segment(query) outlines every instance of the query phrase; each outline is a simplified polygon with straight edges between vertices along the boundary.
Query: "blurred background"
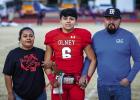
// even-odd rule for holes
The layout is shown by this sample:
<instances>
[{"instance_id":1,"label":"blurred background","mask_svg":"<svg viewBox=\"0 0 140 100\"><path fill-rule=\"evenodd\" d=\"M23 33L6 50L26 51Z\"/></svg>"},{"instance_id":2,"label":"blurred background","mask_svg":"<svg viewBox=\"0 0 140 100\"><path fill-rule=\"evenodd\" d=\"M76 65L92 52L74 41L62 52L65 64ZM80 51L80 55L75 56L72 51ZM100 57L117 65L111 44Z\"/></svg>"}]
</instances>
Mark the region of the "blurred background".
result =
<instances>
[{"instance_id":1,"label":"blurred background","mask_svg":"<svg viewBox=\"0 0 140 100\"><path fill-rule=\"evenodd\" d=\"M140 0L0 0L0 26L17 26L21 23L32 22L39 24L37 25L42 25L43 23L48 21L51 22L57 22L59 19L59 11L65 8L75 8L77 11L79 16L79 20L82 21L91 22L102 21L102 17L101 16L104 11L108 8L113 7L119 8L122 13L122 17L123 21L131 21L140 22Z\"/></svg>"}]
</instances>

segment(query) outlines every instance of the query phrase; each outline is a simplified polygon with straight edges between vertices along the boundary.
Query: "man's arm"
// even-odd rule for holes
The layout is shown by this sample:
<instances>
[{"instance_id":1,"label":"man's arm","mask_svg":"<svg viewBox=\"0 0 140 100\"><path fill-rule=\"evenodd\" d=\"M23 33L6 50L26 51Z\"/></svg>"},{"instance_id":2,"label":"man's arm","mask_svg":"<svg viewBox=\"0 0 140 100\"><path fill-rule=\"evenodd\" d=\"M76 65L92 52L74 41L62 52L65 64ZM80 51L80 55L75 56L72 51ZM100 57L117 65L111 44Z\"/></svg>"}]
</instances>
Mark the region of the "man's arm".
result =
<instances>
[{"instance_id":1,"label":"man's arm","mask_svg":"<svg viewBox=\"0 0 140 100\"><path fill-rule=\"evenodd\" d=\"M133 81L136 75L140 69L140 46L137 39L135 39L137 38L132 35L130 39L130 48L131 52L130 50L131 54L131 55L133 59L134 63L132 68L129 74L126 78L122 79L120 83L125 86L129 85L131 81L132 82Z\"/></svg>"},{"instance_id":2,"label":"man's arm","mask_svg":"<svg viewBox=\"0 0 140 100\"><path fill-rule=\"evenodd\" d=\"M82 74L80 75L85 76L88 74L88 70L91 62L91 60L86 56L83 67ZM93 44L90 44L92 45L88 48L93 50L93 54L95 58L96 61L96 57L95 56ZM93 37L92 40L93 42ZM87 50L87 52L88 52L88 51ZM89 55L90 57L90 54Z\"/></svg>"},{"instance_id":3,"label":"man's arm","mask_svg":"<svg viewBox=\"0 0 140 100\"><path fill-rule=\"evenodd\" d=\"M86 60L83 67L84 67L83 70L82 75L79 81L79 86L80 84L82 89L83 88L84 89L88 83L89 81L96 69L96 57L91 46L92 45L90 45L86 46L86 48L84 50L87 56L85 60Z\"/></svg>"},{"instance_id":4,"label":"man's arm","mask_svg":"<svg viewBox=\"0 0 140 100\"><path fill-rule=\"evenodd\" d=\"M86 48L84 50L86 54L88 59L89 59L90 63L87 75L89 76L87 77L92 77L92 76L96 69L96 57L94 52L91 46L92 45L90 45L86 46Z\"/></svg>"},{"instance_id":5,"label":"man's arm","mask_svg":"<svg viewBox=\"0 0 140 100\"><path fill-rule=\"evenodd\" d=\"M12 80L11 76L7 75L4 75L6 88L7 88L8 96L8 100L14 100L14 97L12 84Z\"/></svg>"},{"instance_id":6,"label":"man's arm","mask_svg":"<svg viewBox=\"0 0 140 100\"><path fill-rule=\"evenodd\" d=\"M87 75L90 63L89 59L86 57L84 61L83 69L82 70L82 75L81 73L82 76Z\"/></svg>"},{"instance_id":7,"label":"man's arm","mask_svg":"<svg viewBox=\"0 0 140 100\"><path fill-rule=\"evenodd\" d=\"M128 78L129 81L133 81L133 80L135 77L137 73L140 69L140 46L137 39L135 38L137 37L132 36L130 41L130 45L131 55L133 59L134 63L132 68L127 78Z\"/></svg>"}]
</instances>

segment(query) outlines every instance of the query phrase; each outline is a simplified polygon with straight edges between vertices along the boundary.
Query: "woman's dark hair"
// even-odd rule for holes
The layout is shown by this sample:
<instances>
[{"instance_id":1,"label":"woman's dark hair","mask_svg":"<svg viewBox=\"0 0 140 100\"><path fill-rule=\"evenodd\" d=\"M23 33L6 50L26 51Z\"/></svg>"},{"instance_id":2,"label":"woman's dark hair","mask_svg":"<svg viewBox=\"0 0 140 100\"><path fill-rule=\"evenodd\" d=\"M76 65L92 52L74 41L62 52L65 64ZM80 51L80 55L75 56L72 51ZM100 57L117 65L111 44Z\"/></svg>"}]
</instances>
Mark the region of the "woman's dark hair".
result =
<instances>
[{"instance_id":1,"label":"woman's dark hair","mask_svg":"<svg viewBox=\"0 0 140 100\"><path fill-rule=\"evenodd\" d=\"M20 42L21 36L24 30L31 30L34 35L34 32L32 28L28 27L23 27L19 32L19 38L18 39Z\"/></svg>"}]
</instances>

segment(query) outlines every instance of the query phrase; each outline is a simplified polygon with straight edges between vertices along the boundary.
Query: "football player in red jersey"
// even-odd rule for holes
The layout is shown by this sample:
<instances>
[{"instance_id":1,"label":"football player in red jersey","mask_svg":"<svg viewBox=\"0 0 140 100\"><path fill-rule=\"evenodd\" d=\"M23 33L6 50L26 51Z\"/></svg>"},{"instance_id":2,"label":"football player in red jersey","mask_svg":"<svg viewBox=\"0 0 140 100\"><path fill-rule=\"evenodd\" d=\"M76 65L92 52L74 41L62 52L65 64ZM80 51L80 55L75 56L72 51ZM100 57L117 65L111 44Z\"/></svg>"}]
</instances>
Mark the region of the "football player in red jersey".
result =
<instances>
[{"instance_id":1,"label":"football player in red jersey","mask_svg":"<svg viewBox=\"0 0 140 100\"><path fill-rule=\"evenodd\" d=\"M91 33L85 29L79 28L74 28L75 25L77 20L77 13L74 9L70 8L67 9L65 9L60 12L60 22L62 26L61 28L58 28L51 31L46 34L45 38L45 42L44 42L46 46L45 61L44 63L46 68L45 71L52 86L52 94L51 96L52 100L84 100L85 96L85 90L81 88L86 80L86 84L88 82L95 70L96 58L92 48L90 44L91 44ZM57 70L61 70L64 74L62 84L63 93L54 93L54 91L53 91L55 87L60 87L60 84L57 79L56 81L56 77L55 73L52 72L51 63L51 58L52 54L54 56L54 60L57 66ZM83 54L83 50L85 53L91 61L90 66L88 71L88 75L84 78L82 77L81 79L81 74L83 66L83 61L84 57ZM80 84L75 84L78 83Z\"/></svg>"}]
</instances>

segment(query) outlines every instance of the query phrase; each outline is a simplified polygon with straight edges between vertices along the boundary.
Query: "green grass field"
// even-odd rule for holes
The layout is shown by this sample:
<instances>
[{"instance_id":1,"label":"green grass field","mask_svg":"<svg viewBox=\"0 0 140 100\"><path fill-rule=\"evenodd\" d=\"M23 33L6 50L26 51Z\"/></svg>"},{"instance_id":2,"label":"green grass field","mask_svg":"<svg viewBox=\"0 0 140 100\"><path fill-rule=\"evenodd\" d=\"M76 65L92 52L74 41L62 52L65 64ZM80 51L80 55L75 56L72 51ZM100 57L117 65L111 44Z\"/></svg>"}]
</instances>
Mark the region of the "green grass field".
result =
<instances>
[{"instance_id":1,"label":"green grass field","mask_svg":"<svg viewBox=\"0 0 140 100\"><path fill-rule=\"evenodd\" d=\"M51 30L52 29L59 27L59 24L53 23L47 23L42 26L37 26L33 24L24 24L17 27L0 27L0 100L7 100L7 94L4 82L4 78L2 72L5 59L8 52L12 49L18 46L18 33L21 28L25 26L30 26L34 29L35 33L35 38L36 36L35 42L35 46L45 49L44 40L45 33ZM98 100L96 88L96 82L97 74L95 73L92 78L92 79L89 84L87 88L86 89L86 96L85 100ZM135 79L132 84L132 100L140 100L140 73L138 73ZM124 28L134 33L139 40L140 42L140 23L125 23L120 25ZM101 23L96 24L92 23L80 23L79 25L78 23L76 27L86 28L87 29L91 32L94 33L99 30L104 28L103 24ZM49 87L47 88L48 100L50 100L50 91ZM46 82L48 82L47 79Z\"/></svg>"}]
</instances>

